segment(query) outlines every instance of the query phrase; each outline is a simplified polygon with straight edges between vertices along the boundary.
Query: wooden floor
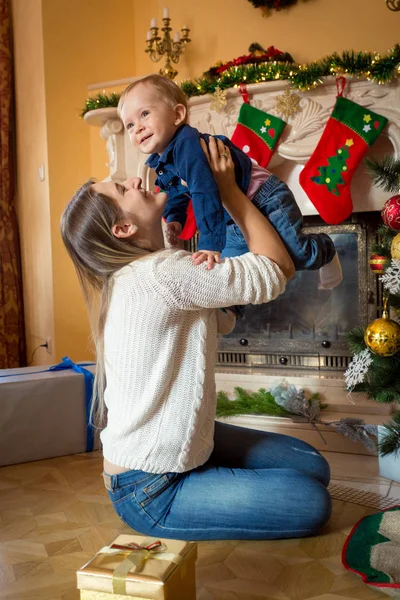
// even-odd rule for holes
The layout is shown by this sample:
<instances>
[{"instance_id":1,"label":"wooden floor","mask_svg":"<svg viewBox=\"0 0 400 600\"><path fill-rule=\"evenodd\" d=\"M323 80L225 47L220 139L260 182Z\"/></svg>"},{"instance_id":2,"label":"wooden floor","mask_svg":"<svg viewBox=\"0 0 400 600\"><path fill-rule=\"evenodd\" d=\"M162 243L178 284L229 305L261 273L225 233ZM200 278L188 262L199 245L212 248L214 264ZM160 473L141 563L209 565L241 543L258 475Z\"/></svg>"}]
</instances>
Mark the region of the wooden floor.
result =
<instances>
[{"instance_id":1,"label":"wooden floor","mask_svg":"<svg viewBox=\"0 0 400 600\"><path fill-rule=\"evenodd\" d=\"M75 572L100 549L120 533L129 533L128 529L118 518L114 512L102 483L100 453L92 453L0 468L0 600L79 600L79 593L76 588ZM309 598L316 600L377 600L388 597L369 588L355 575L346 571L341 564L340 553L345 539L354 524L364 515L377 510L363 505L361 495L353 502L339 500L335 490L349 487L379 495L370 498L388 496L400 502L400 485L380 478L377 472L377 460L372 457L326 453L333 472L334 513L330 522L320 536L299 540L244 542L202 542L198 544L198 559L196 564L197 600L305 600Z\"/></svg>"}]
</instances>

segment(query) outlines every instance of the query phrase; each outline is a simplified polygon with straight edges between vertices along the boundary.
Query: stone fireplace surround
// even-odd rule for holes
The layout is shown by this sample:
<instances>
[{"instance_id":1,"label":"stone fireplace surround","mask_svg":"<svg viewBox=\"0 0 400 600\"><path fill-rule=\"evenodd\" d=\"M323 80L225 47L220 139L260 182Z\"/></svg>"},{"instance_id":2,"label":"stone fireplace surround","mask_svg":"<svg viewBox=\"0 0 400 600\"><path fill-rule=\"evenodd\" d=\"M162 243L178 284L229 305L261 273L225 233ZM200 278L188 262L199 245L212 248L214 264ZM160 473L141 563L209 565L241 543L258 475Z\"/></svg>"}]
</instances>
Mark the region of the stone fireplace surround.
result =
<instances>
[{"instance_id":1,"label":"stone fireplace surround","mask_svg":"<svg viewBox=\"0 0 400 600\"><path fill-rule=\"evenodd\" d=\"M323 418L328 421L351 415L358 416L371 423L382 423L392 409L367 400L363 394L354 394L350 398L344 389L343 372L348 363L349 355L342 340L329 340L329 347L323 347L321 340L297 344L292 341L257 341L238 336L220 340L216 378L217 388L230 392L238 385L254 391L261 387L270 388L283 380L313 392L318 391L328 407ZM304 216L306 227L326 228L298 181L300 172L316 147L336 100L336 79L328 76L322 85L311 91L300 93L300 111L290 118L279 145L269 165L270 169L289 184ZM353 216L342 226L335 227L358 232L358 273L360 326L378 316L381 303L381 289L376 277L368 267L369 248L372 242L381 209L388 195L371 185L362 163L352 179ZM87 113L84 120L90 125L100 127L100 136L105 140L109 159L109 180L122 181L128 177L140 176L146 188L151 188L155 175L144 165L146 157L132 147L114 108L107 108ZM389 122L384 132L369 151L368 155L379 156L386 153L400 154L400 80L382 86L363 80L348 78L344 96L365 107L387 117ZM231 422L259 429L285 432L310 442L319 449L356 453L367 453L362 445L353 443L327 429L322 432L327 444L323 443L319 434L308 424L290 423L285 419L255 416L231 417ZM189 99L189 123L201 131L231 137L236 124L242 99L237 89L227 91L227 104L220 113L210 109L210 95ZM287 88L287 82L275 81L248 86L250 103L257 108L281 116L275 111L276 98Z\"/></svg>"}]
</instances>

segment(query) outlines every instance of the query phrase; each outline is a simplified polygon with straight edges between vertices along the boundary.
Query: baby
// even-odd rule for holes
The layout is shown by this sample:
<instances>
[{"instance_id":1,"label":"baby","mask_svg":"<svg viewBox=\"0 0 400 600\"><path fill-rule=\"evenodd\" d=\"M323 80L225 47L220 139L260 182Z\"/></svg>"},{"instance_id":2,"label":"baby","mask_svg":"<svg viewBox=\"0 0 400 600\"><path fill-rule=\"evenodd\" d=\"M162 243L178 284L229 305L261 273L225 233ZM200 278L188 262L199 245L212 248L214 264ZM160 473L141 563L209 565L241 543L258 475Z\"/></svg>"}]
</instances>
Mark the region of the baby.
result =
<instances>
[{"instance_id":1,"label":"baby","mask_svg":"<svg viewBox=\"0 0 400 600\"><path fill-rule=\"evenodd\" d=\"M174 245L186 222L188 205L191 200L199 234L198 251L195 255L196 264L206 260L210 269L221 257L234 257L248 252L248 247L240 230L223 208L216 183L200 143L201 137L207 142L209 135L203 134L187 124L188 111L186 97L178 86L172 81L159 75L150 75L129 85L122 94L119 102L118 111L132 144L142 152L150 155L146 163L157 172L156 185L168 194L168 202L164 214L167 224L167 238ZM235 167L236 183L274 227L282 239L294 263L296 270L321 269L319 287L329 289L338 285L342 279L341 267L332 239L326 234L303 234L302 229L302 214L289 187L277 177L251 159L227 138L219 135L225 145L229 147Z\"/></svg>"}]
</instances>

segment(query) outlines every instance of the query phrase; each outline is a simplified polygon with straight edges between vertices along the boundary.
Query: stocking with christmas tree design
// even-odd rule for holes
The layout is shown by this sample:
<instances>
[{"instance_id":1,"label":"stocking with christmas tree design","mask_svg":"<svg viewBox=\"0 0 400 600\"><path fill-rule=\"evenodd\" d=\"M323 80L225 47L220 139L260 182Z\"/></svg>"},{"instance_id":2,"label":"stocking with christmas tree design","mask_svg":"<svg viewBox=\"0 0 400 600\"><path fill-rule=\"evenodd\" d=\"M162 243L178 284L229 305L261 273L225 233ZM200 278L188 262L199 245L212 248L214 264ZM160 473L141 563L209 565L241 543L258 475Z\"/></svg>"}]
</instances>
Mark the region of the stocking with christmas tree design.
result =
<instances>
[{"instance_id":1,"label":"stocking with christmas tree design","mask_svg":"<svg viewBox=\"0 0 400 600\"><path fill-rule=\"evenodd\" d=\"M232 136L231 141L262 167L267 167L286 124L283 120L256 108L245 102L241 106L238 119L238 123Z\"/></svg>"},{"instance_id":2,"label":"stocking with christmas tree design","mask_svg":"<svg viewBox=\"0 0 400 600\"><path fill-rule=\"evenodd\" d=\"M331 116L324 130L321 138L313 154L300 174L300 183L322 218L327 224L337 224L342 222L351 214L353 206L350 191L350 183L355 170L369 148L373 144L384 128L387 122L386 118L339 95Z\"/></svg>"}]
</instances>

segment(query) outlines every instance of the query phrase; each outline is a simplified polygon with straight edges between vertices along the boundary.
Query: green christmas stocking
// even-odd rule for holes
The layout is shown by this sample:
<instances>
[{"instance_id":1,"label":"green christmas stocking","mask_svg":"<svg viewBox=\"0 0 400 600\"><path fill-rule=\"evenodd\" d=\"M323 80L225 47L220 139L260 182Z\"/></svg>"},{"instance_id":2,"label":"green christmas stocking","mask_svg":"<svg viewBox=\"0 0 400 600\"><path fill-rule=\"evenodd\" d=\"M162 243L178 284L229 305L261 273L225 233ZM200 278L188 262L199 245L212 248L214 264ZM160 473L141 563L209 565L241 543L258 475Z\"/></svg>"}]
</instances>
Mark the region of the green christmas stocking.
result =
<instances>
[{"instance_id":1,"label":"green christmas stocking","mask_svg":"<svg viewBox=\"0 0 400 600\"><path fill-rule=\"evenodd\" d=\"M337 224L342 222L351 214L353 206L350 191L350 183L355 170L369 148L381 133L387 122L386 118L339 95L331 116L324 130L321 138L313 154L300 174L300 183L322 218L327 224Z\"/></svg>"},{"instance_id":2,"label":"green christmas stocking","mask_svg":"<svg viewBox=\"0 0 400 600\"><path fill-rule=\"evenodd\" d=\"M250 157L256 161L261 167L267 167L272 155L286 124L283 120L256 108L247 103L243 103L239 111L238 123L232 136L231 141Z\"/></svg>"}]
</instances>

